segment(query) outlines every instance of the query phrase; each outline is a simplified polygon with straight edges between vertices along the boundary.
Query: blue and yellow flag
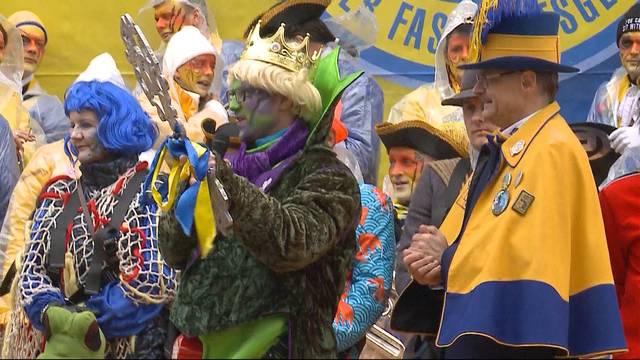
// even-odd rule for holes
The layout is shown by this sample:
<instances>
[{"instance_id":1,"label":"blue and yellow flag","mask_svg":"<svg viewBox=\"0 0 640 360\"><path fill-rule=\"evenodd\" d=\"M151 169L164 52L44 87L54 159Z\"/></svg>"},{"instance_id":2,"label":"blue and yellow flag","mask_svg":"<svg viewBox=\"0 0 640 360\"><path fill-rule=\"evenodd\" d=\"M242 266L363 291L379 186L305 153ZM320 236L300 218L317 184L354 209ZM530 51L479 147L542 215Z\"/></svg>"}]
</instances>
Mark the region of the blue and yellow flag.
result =
<instances>
[{"instance_id":1,"label":"blue and yellow flag","mask_svg":"<svg viewBox=\"0 0 640 360\"><path fill-rule=\"evenodd\" d=\"M162 145L153 161L152 168L146 187L150 189L153 198L163 212L167 212L175 205L175 215L185 234L190 236L193 227L195 227L201 257L205 257L213 247L213 241L216 234L216 227L207 179L208 163L210 151L201 145L190 141L186 138L182 139L168 138ZM162 193L157 187L157 180L161 166L166 156L168 151L173 158L169 175L166 194ZM178 194L179 183L188 182L193 178L193 183L189 185L184 192ZM180 162L180 158L186 156L187 162Z\"/></svg>"}]
</instances>

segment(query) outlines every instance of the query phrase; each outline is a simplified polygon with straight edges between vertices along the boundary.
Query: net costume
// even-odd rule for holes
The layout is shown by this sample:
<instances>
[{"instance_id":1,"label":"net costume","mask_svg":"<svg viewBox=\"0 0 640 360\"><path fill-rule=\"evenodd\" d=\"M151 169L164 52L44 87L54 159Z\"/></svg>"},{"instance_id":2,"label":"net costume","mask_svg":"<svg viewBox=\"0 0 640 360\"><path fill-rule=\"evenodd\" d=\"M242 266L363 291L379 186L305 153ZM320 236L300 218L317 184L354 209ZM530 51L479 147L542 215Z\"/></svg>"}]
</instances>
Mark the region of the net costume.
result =
<instances>
[{"instance_id":1,"label":"net costume","mask_svg":"<svg viewBox=\"0 0 640 360\"><path fill-rule=\"evenodd\" d=\"M65 239L52 239L53 230L59 220L65 206L76 193L77 181L64 175L52 179L40 195L19 272L12 287L19 295L14 298L12 320L4 341L13 345L4 349L3 357L33 358L38 354L43 342L40 315L48 304L63 304L74 295L75 290L84 288L94 252L94 240L89 234L86 218L80 208L67 227ZM79 298L88 308L96 312L97 320L108 341L106 358L122 358L133 353L134 342L131 335L136 335L155 319L165 303L173 298L176 285L175 272L166 265L157 248L157 206L144 203L143 193L139 189L128 207L124 220L117 230L113 261L106 261L102 268L100 291L96 294ZM125 171L114 184L101 188L86 190L87 205L95 231L108 224L119 198L129 185L135 174L145 170L147 165L143 162ZM47 270L52 242L65 241L65 265L58 279Z\"/></svg>"}]
</instances>

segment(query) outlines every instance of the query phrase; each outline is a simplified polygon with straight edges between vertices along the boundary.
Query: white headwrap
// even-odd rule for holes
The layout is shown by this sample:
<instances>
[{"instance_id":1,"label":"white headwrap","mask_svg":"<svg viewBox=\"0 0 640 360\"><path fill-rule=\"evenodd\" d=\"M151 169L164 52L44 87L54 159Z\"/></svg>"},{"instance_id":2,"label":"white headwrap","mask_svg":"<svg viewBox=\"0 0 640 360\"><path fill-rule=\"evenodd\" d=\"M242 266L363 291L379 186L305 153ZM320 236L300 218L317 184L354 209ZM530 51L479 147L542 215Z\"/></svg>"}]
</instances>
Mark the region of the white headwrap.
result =
<instances>
[{"instance_id":1,"label":"white headwrap","mask_svg":"<svg viewBox=\"0 0 640 360\"><path fill-rule=\"evenodd\" d=\"M105 52L92 59L85 71L80 74L75 81L76 82L86 81L85 82L91 81L110 82L119 87L128 91L123 78L113 58L109 53Z\"/></svg>"}]
</instances>

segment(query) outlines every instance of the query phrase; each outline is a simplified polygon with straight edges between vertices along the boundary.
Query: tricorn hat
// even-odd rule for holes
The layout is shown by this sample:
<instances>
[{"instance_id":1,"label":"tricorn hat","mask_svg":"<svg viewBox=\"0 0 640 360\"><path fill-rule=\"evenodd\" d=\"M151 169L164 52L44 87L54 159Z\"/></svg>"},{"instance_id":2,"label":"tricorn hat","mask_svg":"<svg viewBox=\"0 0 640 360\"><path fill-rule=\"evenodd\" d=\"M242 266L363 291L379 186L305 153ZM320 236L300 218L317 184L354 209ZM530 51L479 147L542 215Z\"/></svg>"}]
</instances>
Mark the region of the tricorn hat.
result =
<instances>
[{"instance_id":1,"label":"tricorn hat","mask_svg":"<svg viewBox=\"0 0 640 360\"><path fill-rule=\"evenodd\" d=\"M429 95L419 89L407 95L392 107L387 122L376 125L375 130L388 151L391 147L408 147L421 152L437 160L448 159L458 157L467 157L469 143L463 121L444 121L440 118L429 116L430 112L425 107L424 97Z\"/></svg>"},{"instance_id":2,"label":"tricorn hat","mask_svg":"<svg viewBox=\"0 0 640 360\"><path fill-rule=\"evenodd\" d=\"M608 135L617 128L606 124L583 122L585 123L578 123L570 124L571 128L580 141L588 156L593 175L597 184L602 183L607 176L610 168L620 155L613 150Z\"/></svg>"}]
</instances>

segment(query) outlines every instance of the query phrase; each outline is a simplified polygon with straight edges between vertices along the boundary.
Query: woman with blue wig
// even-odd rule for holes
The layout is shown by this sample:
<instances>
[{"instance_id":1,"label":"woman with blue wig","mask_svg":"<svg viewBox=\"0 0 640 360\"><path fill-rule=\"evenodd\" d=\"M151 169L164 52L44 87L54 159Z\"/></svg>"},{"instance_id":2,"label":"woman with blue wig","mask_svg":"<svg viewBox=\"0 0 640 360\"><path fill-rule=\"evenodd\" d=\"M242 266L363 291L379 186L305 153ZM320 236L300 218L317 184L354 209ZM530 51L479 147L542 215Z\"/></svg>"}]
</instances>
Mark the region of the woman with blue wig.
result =
<instances>
[{"instance_id":1,"label":"woman with blue wig","mask_svg":"<svg viewBox=\"0 0 640 360\"><path fill-rule=\"evenodd\" d=\"M151 148L157 136L157 130L147 115L128 91L110 55L103 54L92 61L90 66L67 91L64 106L71 123L71 130L65 140L65 150L73 162L79 163L80 177L60 176L52 178L39 196L18 274L14 311L6 342L13 345L2 354L11 357L34 357L42 350L41 357L112 358L162 356L164 324L164 305L172 299L175 288L175 273L164 262L157 248L157 207L145 201L142 186L147 170L147 162L138 162L139 154ZM41 350L42 335L46 338L46 346Z\"/></svg>"}]
</instances>

